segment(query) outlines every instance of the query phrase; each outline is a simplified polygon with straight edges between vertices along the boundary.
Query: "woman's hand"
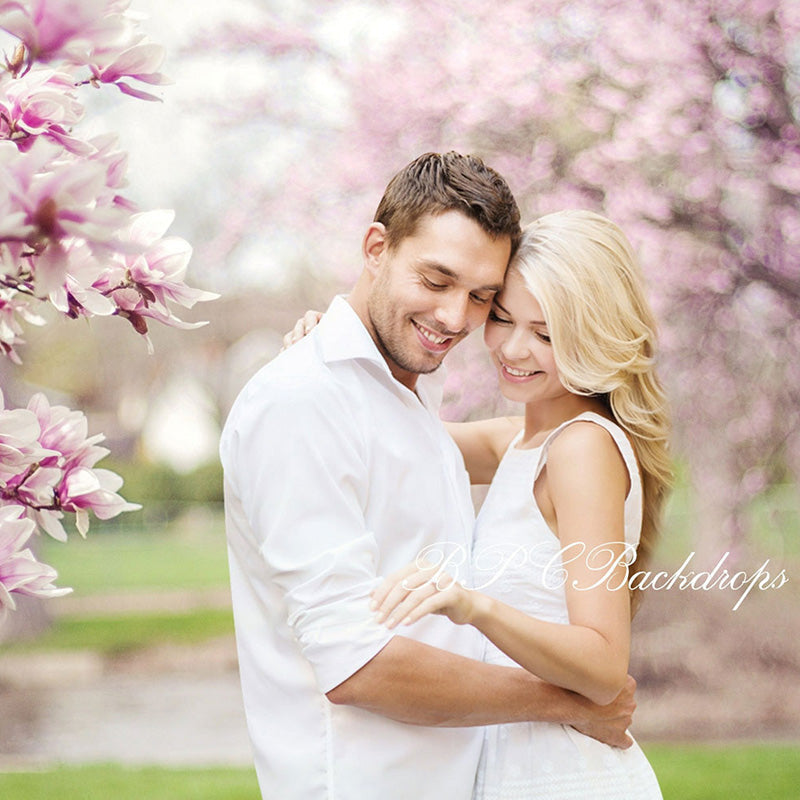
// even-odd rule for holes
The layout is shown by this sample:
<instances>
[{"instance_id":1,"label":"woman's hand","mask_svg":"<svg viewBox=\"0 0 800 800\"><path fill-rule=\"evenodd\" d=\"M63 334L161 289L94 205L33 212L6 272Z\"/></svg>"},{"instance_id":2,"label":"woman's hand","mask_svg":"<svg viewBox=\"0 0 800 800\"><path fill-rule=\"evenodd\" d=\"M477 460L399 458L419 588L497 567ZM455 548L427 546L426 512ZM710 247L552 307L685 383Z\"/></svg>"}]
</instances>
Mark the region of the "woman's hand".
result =
<instances>
[{"instance_id":1,"label":"woman's hand","mask_svg":"<svg viewBox=\"0 0 800 800\"><path fill-rule=\"evenodd\" d=\"M306 335L318 324L324 313L313 310L308 310L295 324L292 330L284 335L282 350L286 349L301 339Z\"/></svg>"},{"instance_id":2,"label":"woman's hand","mask_svg":"<svg viewBox=\"0 0 800 800\"><path fill-rule=\"evenodd\" d=\"M399 624L409 625L427 614L433 613L445 615L457 624L469 624L475 615L476 604L483 596L466 588L439 567L415 562L397 571L385 579L381 585L373 591L371 607L378 615L378 622L384 622L389 629Z\"/></svg>"}]
</instances>

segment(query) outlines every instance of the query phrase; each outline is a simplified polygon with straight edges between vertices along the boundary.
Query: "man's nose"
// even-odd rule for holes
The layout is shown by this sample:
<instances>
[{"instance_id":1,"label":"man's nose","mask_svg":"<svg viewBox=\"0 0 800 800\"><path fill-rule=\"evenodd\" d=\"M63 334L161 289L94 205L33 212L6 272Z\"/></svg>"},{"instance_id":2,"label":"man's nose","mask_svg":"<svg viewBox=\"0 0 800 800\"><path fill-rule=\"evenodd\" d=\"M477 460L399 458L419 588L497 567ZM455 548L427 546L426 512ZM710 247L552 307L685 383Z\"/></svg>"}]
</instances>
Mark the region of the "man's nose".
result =
<instances>
[{"instance_id":1,"label":"man's nose","mask_svg":"<svg viewBox=\"0 0 800 800\"><path fill-rule=\"evenodd\" d=\"M454 292L449 292L441 297L434 314L436 321L445 328L448 333L455 334L463 332L467 328L469 319L470 299L468 293Z\"/></svg>"}]
</instances>

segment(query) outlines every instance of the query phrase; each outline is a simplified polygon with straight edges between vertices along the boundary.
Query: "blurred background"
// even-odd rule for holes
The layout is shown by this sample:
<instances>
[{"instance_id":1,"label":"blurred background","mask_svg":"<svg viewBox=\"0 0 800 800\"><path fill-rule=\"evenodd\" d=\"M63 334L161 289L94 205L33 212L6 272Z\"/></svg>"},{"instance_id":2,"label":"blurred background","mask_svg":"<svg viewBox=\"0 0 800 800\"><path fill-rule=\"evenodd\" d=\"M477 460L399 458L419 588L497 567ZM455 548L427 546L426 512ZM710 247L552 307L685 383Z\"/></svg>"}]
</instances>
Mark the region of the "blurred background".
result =
<instances>
[{"instance_id":1,"label":"blurred background","mask_svg":"<svg viewBox=\"0 0 800 800\"><path fill-rule=\"evenodd\" d=\"M228 407L250 374L278 352L281 336L307 308L324 309L333 295L346 290L360 269L360 238L391 175L421 152L452 149L476 153L506 176L526 220L567 206L599 210L623 226L638 252L661 327L661 368L673 409L678 479L654 569L675 570L694 552L691 570L711 570L724 557L727 570L788 576L784 586L761 581L733 611L742 591L649 591L635 625L632 671L640 687L635 733L653 760L667 797L796 797L800 779L800 621L796 580L800 561L800 200L800 7L789 0L612 0L325 2L318 0L234 0L224 3L134 0L133 8L149 16L142 28L169 51L164 104L128 104L99 92L86 124L117 132L130 157L128 195L144 208L175 208L172 230L195 246L187 282L222 294L191 317L210 321L198 331L152 330L155 356L114 319L66 320L27 331L22 368L0 362L0 379L8 406L23 405L35 390L88 414L91 432L104 432L112 454L102 464L125 477L124 496L144 508L105 524L95 524L86 541L42 542L43 552L75 594L47 603L28 602L0 631L0 786L16 797L38 797L27 768L62 763L59 787L71 776L93 797L107 797L122 768L77 765L168 766L140 796L254 797L230 619L217 441ZM501 402L478 335L450 357L444 416L463 420L514 410ZM176 767L221 767L197 785Z\"/></svg>"}]
</instances>

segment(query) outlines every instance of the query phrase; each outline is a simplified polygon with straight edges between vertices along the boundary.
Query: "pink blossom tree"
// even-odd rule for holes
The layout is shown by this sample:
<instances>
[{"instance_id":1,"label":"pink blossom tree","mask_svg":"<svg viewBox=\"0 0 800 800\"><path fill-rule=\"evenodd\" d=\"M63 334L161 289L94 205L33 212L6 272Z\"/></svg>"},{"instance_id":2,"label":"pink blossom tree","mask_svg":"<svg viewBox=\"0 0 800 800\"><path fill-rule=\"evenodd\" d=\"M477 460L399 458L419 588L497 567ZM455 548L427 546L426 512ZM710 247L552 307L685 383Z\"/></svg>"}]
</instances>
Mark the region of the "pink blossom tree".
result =
<instances>
[{"instance_id":1,"label":"pink blossom tree","mask_svg":"<svg viewBox=\"0 0 800 800\"><path fill-rule=\"evenodd\" d=\"M77 130L85 112L79 93L114 84L125 95L144 100L160 99L140 86L167 83L160 71L164 49L146 39L124 0L0 0L0 26L14 41L0 76L0 311L0 355L19 364L25 324L44 324L36 308L47 303L68 318L117 315L147 340L149 319L177 327L196 327L177 318L173 306L188 307L217 295L187 287L184 280L191 249L184 240L166 235L173 213L165 211L140 212L124 195L126 155L118 149L113 134L83 139ZM14 594L50 597L70 590L54 587L55 569L38 561L26 544L39 532L66 541L65 517L73 518L77 531L84 537L89 529L90 513L102 520L139 507L118 495L122 479L95 464L107 454L102 434L89 436L85 414L49 403L44 394L33 395L26 408L6 408L0 393L0 614L16 607Z\"/></svg>"},{"instance_id":2,"label":"pink blossom tree","mask_svg":"<svg viewBox=\"0 0 800 800\"><path fill-rule=\"evenodd\" d=\"M341 10L310 3L290 15L265 18L255 43L251 30L229 28L213 43L222 50L254 48L268 62L285 59L286 69L323 70L345 99L337 124L310 126L308 152L290 162L275 190L256 194L248 222L240 204L235 211L240 231L259 218L321 244L309 257L316 269L339 255L334 244L349 240L351 257L347 269L335 265L346 280L357 266L353 242L372 211L378 192L397 167L425 150L459 149L478 153L507 177L527 219L563 207L586 207L602 211L622 225L638 248L662 326L663 370L673 401L677 446L691 466L701 523L696 532L711 550L744 542L746 505L758 492L800 469L800 327L800 7L791 0L645 0L634 4L610 0L509 0L503 3L405 0L387 9L359 7L344 24ZM281 94L253 100L251 116L266 116L288 128L314 113L308 88L296 104ZM485 413L489 374L480 370L451 386L458 413ZM330 27L347 34L349 46L331 46Z\"/></svg>"}]
</instances>

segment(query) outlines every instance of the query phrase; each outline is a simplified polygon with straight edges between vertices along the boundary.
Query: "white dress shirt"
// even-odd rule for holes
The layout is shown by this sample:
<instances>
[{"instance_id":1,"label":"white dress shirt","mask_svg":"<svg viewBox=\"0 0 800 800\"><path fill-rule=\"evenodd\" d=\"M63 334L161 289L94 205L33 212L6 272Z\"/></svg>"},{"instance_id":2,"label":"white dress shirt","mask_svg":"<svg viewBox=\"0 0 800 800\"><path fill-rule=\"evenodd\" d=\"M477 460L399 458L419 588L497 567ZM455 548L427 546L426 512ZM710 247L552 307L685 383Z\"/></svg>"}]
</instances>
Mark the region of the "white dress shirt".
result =
<instances>
[{"instance_id":1,"label":"white dress shirt","mask_svg":"<svg viewBox=\"0 0 800 800\"><path fill-rule=\"evenodd\" d=\"M460 454L438 419L439 376L420 376L416 394L395 380L357 314L343 298L337 298L314 331L259 371L237 398L222 434L221 457L225 471L226 517L234 615L245 709L262 795L271 800L439 800L471 797L482 737L481 728L429 728L404 724L358 708L331 704L325 695L375 656L395 634L374 622L368 596L381 577L414 560L424 548L442 543L463 556L460 577L467 571L474 519L467 476ZM402 635L480 660L482 641L474 629L433 615L403 630Z\"/></svg>"}]
</instances>

